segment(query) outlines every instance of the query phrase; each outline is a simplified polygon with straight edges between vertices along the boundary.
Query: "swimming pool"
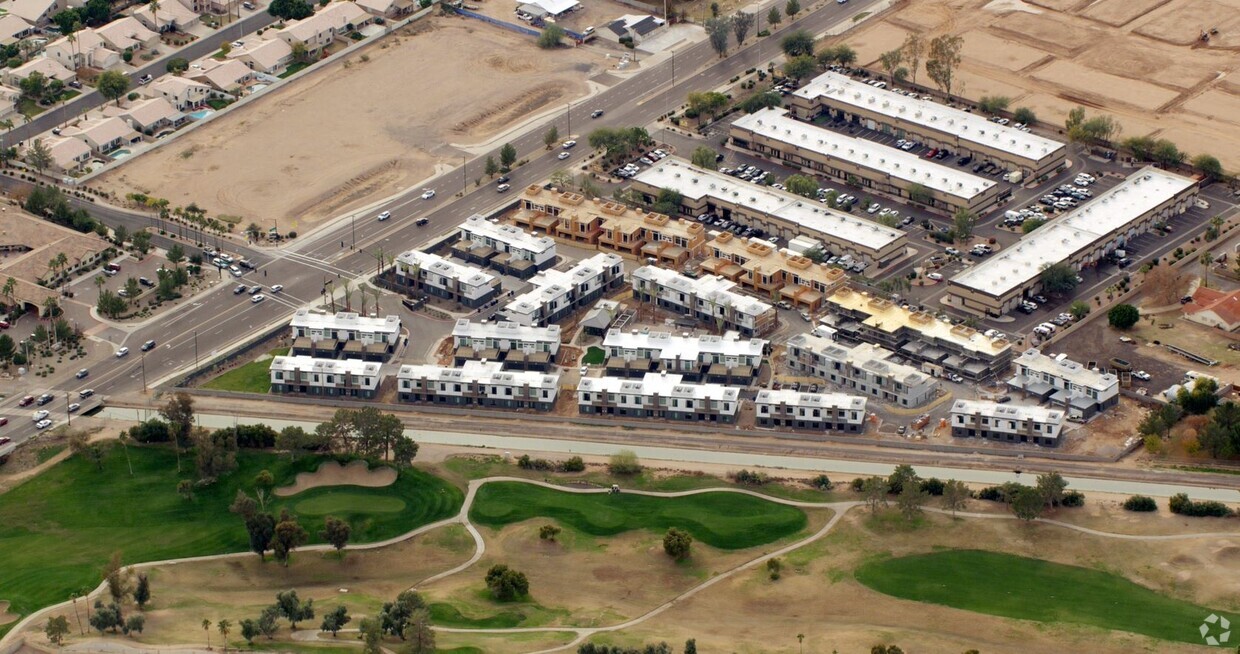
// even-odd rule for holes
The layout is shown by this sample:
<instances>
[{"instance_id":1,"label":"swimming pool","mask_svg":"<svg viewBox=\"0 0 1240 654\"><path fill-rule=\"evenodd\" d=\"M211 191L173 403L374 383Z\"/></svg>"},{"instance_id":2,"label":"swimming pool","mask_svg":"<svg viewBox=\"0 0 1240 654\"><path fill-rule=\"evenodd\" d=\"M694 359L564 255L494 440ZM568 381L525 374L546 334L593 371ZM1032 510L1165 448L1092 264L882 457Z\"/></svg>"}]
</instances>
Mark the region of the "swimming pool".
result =
<instances>
[{"instance_id":1,"label":"swimming pool","mask_svg":"<svg viewBox=\"0 0 1240 654\"><path fill-rule=\"evenodd\" d=\"M191 112L187 115L197 120L200 120L214 113L214 110L205 108L197 111Z\"/></svg>"},{"instance_id":2,"label":"swimming pool","mask_svg":"<svg viewBox=\"0 0 1240 654\"><path fill-rule=\"evenodd\" d=\"M113 152L109 155L113 160L119 160L131 156L132 152L127 149L120 149Z\"/></svg>"}]
</instances>

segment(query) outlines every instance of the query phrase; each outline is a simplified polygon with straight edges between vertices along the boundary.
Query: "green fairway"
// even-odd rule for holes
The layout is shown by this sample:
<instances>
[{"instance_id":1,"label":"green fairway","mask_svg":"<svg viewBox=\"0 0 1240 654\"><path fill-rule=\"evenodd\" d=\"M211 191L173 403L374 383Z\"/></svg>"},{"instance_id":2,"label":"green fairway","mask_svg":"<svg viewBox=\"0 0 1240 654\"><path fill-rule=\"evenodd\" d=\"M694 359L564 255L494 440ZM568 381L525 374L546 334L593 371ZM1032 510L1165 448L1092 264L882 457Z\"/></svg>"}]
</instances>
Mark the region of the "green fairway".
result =
<instances>
[{"instance_id":1,"label":"green fairway","mask_svg":"<svg viewBox=\"0 0 1240 654\"><path fill-rule=\"evenodd\" d=\"M536 517L549 517L591 535L604 536L635 529L647 529L661 532L672 526L688 530L696 540L721 549L740 549L769 543L799 531L807 525L807 517L800 509L737 493L707 493L676 498L663 498L629 494L582 494L566 492L518 482L486 483L479 488L470 512L471 520L476 523L496 527Z\"/></svg>"},{"instance_id":2,"label":"green fairway","mask_svg":"<svg viewBox=\"0 0 1240 654\"><path fill-rule=\"evenodd\" d=\"M1240 614L1227 614L1162 595L1119 576L1095 570L995 552L964 550L939 552L876 561L864 564L855 571L855 579L874 590L897 597L999 616L1045 622L1077 623L1106 629L1132 632L1166 640L1203 644L1198 628L1210 613L1224 615L1235 624L1240 624Z\"/></svg>"},{"instance_id":3,"label":"green fairway","mask_svg":"<svg viewBox=\"0 0 1240 654\"><path fill-rule=\"evenodd\" d=\"M504 611L494 615L482 618L472 618L464 616L455 606L447 603L437 602L428 606L432 622L437 625L451 627L465 628L496 629L517 627L524 621L526 616L522 613L514 610Z\"/></svg>"},{"instance_id":4,"label":"green fairway","mask_svg":"<svg viewBox=\"0 0 1240 654\"><path fill-rule=\"evenodd\" d=\"M349 491L325 489L327 491L295 503L295 512L302 515L321 516L330 514L338 517L346 515L374 513L395 513L404 510L406 503L401 499L378 493L367 494ZM372 490L380 490L390 493L387 488Z\"/></svg>"},{"instance_id":5,"label":"green fairway","mask_svg":"<svg viewBox=\"0 0 1240 654\"><path fill-rule=\"evenodd\" d=\"M11 611L22 614L69 598L71 592L97 586L100 570L113 552L120 550L128 563L248 550L247 535L239 517L227 510L238 489L253 492L253 477L262 469L270 470L278 487L292 482L296 473L315 470L323 458L306 456L294 462L270 453L243 451L237 456L238 470L210 486L195 488L193 501L184 500L176 493L177 480L193 478L193 454L182 455L182 473L178 474L175 452L167 447L128 447L134 475L130 476L123 449L113 446L101 472L80 457L72 457L0 497L0 551L4 552L5 570L0 576L0 599L12 601ZM384 488L312 489L291 498L270 500L266 508L277 515L285 505L295 512L300 502L327 503L336 492L361 499L332 506L334 514L351 522L353 543L386 539L457 513L463 501L462 492L440 479L416 470L402 470L394 484ZM322 524L322 516L301 515L300 521L316 543ZM368 507L373 498L386 503L394 501L403 505L397 512L375 512Z\"/></svg>"},{"instance_id":6,"label":"green fairway","mask_svg":"<svg viewBox=\"0 0 1240 654\"><path fill-rule=\"evenodd\" d=\"M203 388L219 390L254 393L268 393L270 389L270 372L271 358L264 358L234 368L203 384ZM269 353L272 357L286 355L290 348L276 348Z\"/></svg>"}]
</instances>

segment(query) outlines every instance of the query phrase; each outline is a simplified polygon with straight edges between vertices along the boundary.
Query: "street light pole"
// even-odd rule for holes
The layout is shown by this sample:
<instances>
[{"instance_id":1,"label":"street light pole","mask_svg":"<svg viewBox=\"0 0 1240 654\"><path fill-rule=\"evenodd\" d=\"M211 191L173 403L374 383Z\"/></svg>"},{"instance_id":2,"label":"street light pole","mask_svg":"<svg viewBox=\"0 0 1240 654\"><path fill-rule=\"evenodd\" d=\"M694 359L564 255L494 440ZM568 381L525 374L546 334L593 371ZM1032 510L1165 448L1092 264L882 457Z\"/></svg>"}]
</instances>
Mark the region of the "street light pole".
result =
<instances>
[{"instance_id":1,"label":"street light pole","mask_svg":"<svg viewBox=\"0 0 1240 654\"><path fill-rule=\"evenodd\" d=\"M70 394L66 391L66 401L67 405L66 409L67 425L71 426L71 420L72 412L69 410L68 405L70 402Z\"/></svg>"},{"instance_id":2,"label":"street light pole","mask_svg":"<svg viewBox=\"0 0 1240 654\"><path fill-rule=\"evenodd\" d=\"M198 345L197 340L197 333L196 329L193 333L194 346L195 366L195 372L197 372L199 365Z\"/></svg>"},{"instance_id":3,"label":"street light pole","mask_svg":"<svg viewBox=\"0 0 1240 654\"><path fill-rule=\"evenodd\" d=\"M351 224L352 244L351 249L355 249L356 245L356 238L355 223L356 217L354 214L351 218Z\"/></svg>"},{"instance_id":4,"label":"street light pole","mask_svg":"<svg viewBox=\"0 0 1240 654\"><path fill-rule=\"evenodd\" d=\"M572 132L571 127L571 113L572 103L570 102L566 113L567 123L567 130L568 134L565 136L571 137Z\"/></svg>"},{"instance_id":5,"label":"street light pole","mask_svg":"<svg viewBox=\"0 0 1240 654\"><path fill-rule=\"evenodd\" d=\"M462 195L466 194L468 189L467 166L467 157L464 155L462 155L462 166L463 186Z\"/></svg>"},{"instance_id":6,"label":"street light pole","mask_svg":"<svg viewBox=\"0 0 1240 654\"><path fill-rule=\"evenodd\" d=\"M147 391L147 385L145 373L145 352L142 353L141 360L141 369L143 385L143 393L145 394Z\"/></svg>"}]
</instances>

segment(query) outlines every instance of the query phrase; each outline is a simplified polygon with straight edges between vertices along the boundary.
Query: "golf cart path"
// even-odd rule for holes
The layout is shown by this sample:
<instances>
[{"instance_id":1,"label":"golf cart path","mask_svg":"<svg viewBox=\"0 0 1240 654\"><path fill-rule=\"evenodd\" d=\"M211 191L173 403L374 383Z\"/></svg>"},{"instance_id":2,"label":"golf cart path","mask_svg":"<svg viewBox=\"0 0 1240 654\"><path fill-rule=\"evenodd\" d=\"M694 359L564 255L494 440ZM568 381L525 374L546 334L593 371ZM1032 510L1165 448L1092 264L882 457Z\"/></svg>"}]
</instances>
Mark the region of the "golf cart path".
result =
<instances>
[{"instance_id":1,"label":"golf cart path","mask_svg":"<svg viewBox=\"0 0 1240 654\"><path fill-rule=\"evenodd\" d=\"M746 489L730 488L704 488L672 492L627 490L623 493L653 497L674 498L710 493L738 493L793 507L833 510L834 514L823 527L808 537L733 567L679 594L641 615L615 625L596 627L549 626L545 627L477 629L444 627L435 627L436 631L447 633L514 634L527 633L573 633L577 636L567 644L529 653L544 654L571 648L594 634L611 632L633 627L661 614L707 589L738 574L812 543L826 536L852 508L866 504L862 501L812 502L781 498ZM458 514L386 540L349 546L347 550L372 550L399 543L444 526L461 524L475 541L475 553L466 562L426 578L413 585L414 589L459 573L476 564L486 553L486 544L479 531L469 520L469 513L480 487L491 482L510 482L523 483L569 493L588 494L606 494L613 491L606 488L577 488L518 477L498 476L471 480ZM196 645L153 646L110 639L91 639L72 643L62 649L79 653L130 654L160 652L198 654L202 650ZM1240 538L1240 532L1213 532L1165 535L1136 535L1105 532L1051 519L1038 518L1033 521L1055 526L1094 536L1137 541L1166 541L1205 538ZM127 566L132 570L199 562L224 560L254 555L247 551L140 563ZM67 601L38 610L23 619L0 641L0 647L6 646L31 624L49 614L70 606L71 602ZM926 507L924 511L966 518L1001 520L1017 520L1016 515L958 512ZM325 637L317 629L293 632L293 640L350 643ZM329 543L302 547L300 551L329 551L333 549ZM104 582L85 597L88 601L105 590ZM340 633L356 633L355 628Z\"/></svg>"}]
</instances>

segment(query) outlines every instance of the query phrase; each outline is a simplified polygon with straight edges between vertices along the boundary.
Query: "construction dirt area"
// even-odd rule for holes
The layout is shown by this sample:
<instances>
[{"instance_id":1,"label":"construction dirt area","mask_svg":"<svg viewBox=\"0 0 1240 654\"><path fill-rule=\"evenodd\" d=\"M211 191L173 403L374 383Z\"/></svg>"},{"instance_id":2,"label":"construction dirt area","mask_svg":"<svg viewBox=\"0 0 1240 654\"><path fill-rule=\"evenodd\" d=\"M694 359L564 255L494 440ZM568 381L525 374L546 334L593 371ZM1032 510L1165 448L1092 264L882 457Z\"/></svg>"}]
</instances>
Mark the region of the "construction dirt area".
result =
<instances>
[{"instance_id":1,"label":"construction dirt area","mask_svg":"<svg viewBox=\"0 0 1240 654\"><path fill-rule=\"evenodd\" d=\"M1102 112L1114 115L1123 128L1120 138L1143 135L1169 139L1190 155L1215 154L1229 171L1240 168L1240 41L1240 0L960 0L909 0L879 20L868 22L843 38L859 52L859 62L877 69L880 54L899 46L910 33L920 33L927 41L943 33L963 36L962 63L953 92L975 100L988 94L1010 97L1009 109L1029 106L1043 124L1061 127L1069 110L1083 105L1090 116ZM930 86L923 59L916 81Z\"/></svg>"},{"instance_id":2,"label":"construction dirt area","mask_svg":"<svg viewBox=\"0 0 1240 654\"><path fill-rule=\"evenodd\" d=\"M431 178L438 166L456 165L466 153L458 147L481 143L550 106L562 105L588 93L587 78L608 68L605 56L592 48L540 50L533 39L467 18L432 16L383 39L376 44L275 91L101 177L97 184L122 196L137 191L169 199L174 206L196 203L213 215L224 215L239 223L277 221L281 231L305 231L321 221L378 200Z\"/></svg>"}]
</instances>

